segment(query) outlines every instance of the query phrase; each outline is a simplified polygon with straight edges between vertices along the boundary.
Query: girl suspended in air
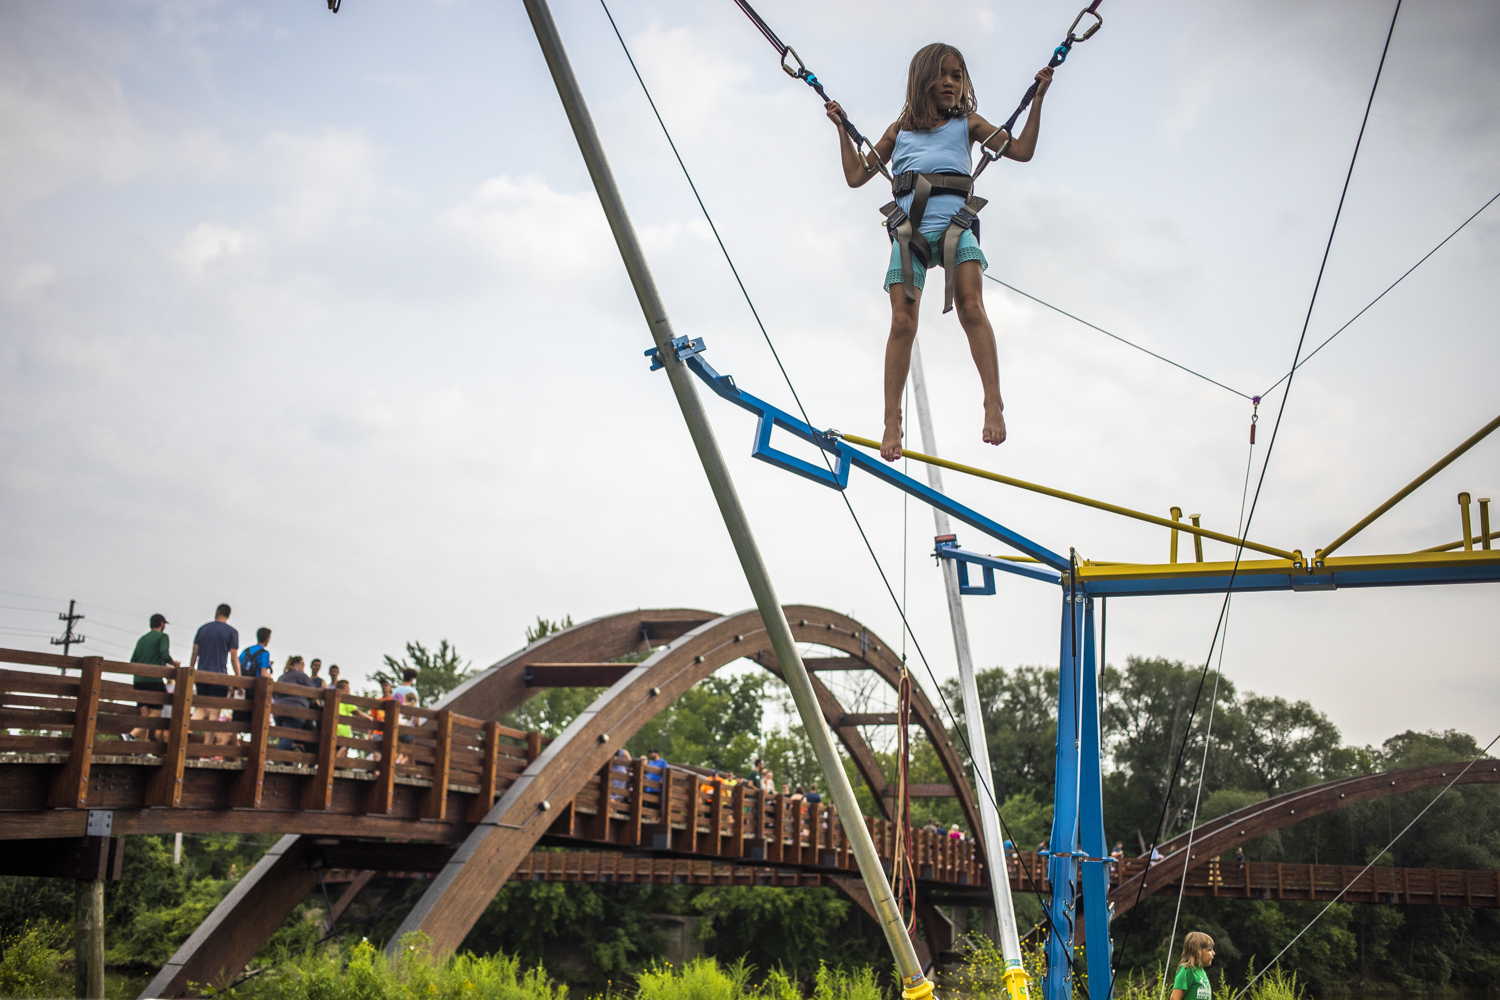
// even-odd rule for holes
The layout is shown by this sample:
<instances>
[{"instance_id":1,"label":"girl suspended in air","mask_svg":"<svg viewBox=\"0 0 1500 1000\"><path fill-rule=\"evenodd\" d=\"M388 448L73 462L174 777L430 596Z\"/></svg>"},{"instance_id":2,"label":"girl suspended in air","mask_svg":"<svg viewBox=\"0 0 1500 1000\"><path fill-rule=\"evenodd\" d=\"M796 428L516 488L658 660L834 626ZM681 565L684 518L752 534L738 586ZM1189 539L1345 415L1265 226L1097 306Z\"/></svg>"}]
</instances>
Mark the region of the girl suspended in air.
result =
<instances>
[{"instance_id":1,"label":"girl suspended in air","mask_svg":"<svg viewBox=\"0 0 1500 1000\"><path fill-rule=\"evenodd\" d=\"M918 308L929 265L945 268L945 310L956 307L983 385L983 439L995 446L1006 440L995 338L982 301L982 272L988 265L978 243L976 214L986 201L972 196L971 148L976 142L1015 161L1029 161L1036 147L1043 99L1052 77L1051 67L1036 73L1037 90L1021 132L1014 139L976 114L976 98L961 52L950 44L934 43L919 50L910 63L904 109L875 145L875 151L893 170L895 202L883 209L893 243L885 284L893 312L884 365L884 429L880 456L890 463L900 458L903 434L901 402L918 325ZM842 163L848 185L858 188L875 176L873 164L867 169L844 129L839 127ZM840 126L841 107L832 100L824 106L830 119Z\"/></svg>"}]
</instances>

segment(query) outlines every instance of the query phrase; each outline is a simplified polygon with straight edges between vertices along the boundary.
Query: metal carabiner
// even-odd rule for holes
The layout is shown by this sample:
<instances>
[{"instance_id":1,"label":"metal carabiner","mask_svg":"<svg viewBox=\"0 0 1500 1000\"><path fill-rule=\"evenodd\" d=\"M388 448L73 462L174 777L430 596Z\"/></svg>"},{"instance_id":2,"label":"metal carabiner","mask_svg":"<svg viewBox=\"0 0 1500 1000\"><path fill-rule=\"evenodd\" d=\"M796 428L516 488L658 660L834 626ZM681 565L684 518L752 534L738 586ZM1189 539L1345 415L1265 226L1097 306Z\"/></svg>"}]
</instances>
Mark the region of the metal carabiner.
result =
<instances>
[{"instance_id":1,"label":"metal carabiner","mask_svg":"<svg viewBox=\"0 0 1500 1000\"><path fill-rule=\"evenodd\" d=\"M1083 9L1069 28L1068 37L1074 43L1085 41L1094 35L1102 26L1102 16L1092 9ZM1085 15L1092 15L1097 22L1087 29L1083 35L1079 36L1073 33Z\"/></svg>"},{"instance_id":2,"label":"metal carabiner","mask_svg":"<svg viewBox=\"0 0 1500 1000\"><path fill-rule=\"evenodd\" d=\"M795 79L799 79L807 76L807 70L799 55L792 48L788 46L785 53L782 54L781 67L785 73ZM786 61L788 53L797 63L798 69L794 70L788 66Z\"/></svg>"},{"instance_id":3,"label":"metal carabiner","mask_svg":"<svg viewBox=\"0 0 1500 1000\"><path fill-rule=\"evenodd\" d=\"M1004 131L1003 127L997 129L981 143L979 152L982 161L971 175L976 181L978 177L990 163L998 161L1004 154L1013 139L1008 133L998 150L991 151L985 145L998 134Z\"/></svg>"},{"instance_id":4,"label":"metal carabiner","mask_svg":"<svg viewBox=\"0 0 1500 1000\"><path fill-rule=\"evenodd\" d=\"M868 159L864 148L856 147L856 152L862 165L867 173L879 172L889 180L894 180L872 144L865 140L869 154ZM869 162L872 157L874 161L874 166Z\"/></svg>"}]
</instances>

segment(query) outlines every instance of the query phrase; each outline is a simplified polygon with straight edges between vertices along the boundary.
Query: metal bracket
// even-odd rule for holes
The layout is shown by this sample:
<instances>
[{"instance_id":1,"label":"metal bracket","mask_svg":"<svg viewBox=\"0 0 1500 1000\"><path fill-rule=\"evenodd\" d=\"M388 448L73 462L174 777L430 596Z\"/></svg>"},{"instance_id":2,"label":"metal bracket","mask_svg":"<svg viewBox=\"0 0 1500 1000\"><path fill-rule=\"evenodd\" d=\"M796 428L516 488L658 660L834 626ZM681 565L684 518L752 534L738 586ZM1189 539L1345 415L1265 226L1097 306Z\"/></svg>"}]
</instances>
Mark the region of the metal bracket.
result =
<instances>
[{"instance_id":1,"label":"metal bracket","mask_svg":"<svg viewBox=\"0 0 1500 1000\"><path fill-rule=\"evenodd\" d=\"M706 349L706 343L703 338L691 338L685 336L672 339L670 344L678 361L684 362L690 357L696 356ZM657 348L653 347L645 350L644 355L652 359L650 370L655 371L665 367L665 363L661 359Z\"/></svg>"},{"instance_id":2,"label":"metal bracket","mask_svg":"<svg viewBox=\"0 0 1500 1000\"><path fill-rule=\"evenodd\" d=\"M947 559L955 562L960 586L960 594L967 596L987 596L996 594L995 575L997 570L1050 583L1061 583L1064 577L1058 571L1046 566L1020 563L968 551L960 548L955 535L940 535L935 540L934 556L939 559ZM980 567L983 572L983 585L971 584L969 569L970 564Z\"/></svg>"},{"instance_id":3,"label":"metal bracket","mask_svg":"<svg viewBox=\"0 0 1500 1000\"><path fill-rule=\"evenodd\" d=\"M112 811L102 810L89 810L87 816L86 835L93 837L108 837L112 835L112 827L113 815Z\"/></svg>"}]
</instances>

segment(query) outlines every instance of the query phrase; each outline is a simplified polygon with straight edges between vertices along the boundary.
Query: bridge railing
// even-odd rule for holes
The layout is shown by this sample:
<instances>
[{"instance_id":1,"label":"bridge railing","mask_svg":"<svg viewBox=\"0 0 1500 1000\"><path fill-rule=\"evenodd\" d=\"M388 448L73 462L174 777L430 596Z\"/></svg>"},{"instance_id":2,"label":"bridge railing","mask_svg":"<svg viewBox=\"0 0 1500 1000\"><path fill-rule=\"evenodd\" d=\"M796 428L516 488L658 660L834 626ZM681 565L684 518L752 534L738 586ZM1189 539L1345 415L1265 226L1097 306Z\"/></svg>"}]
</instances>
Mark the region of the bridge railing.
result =
<instances>
[{"instance_id":1,"label":"bridge railing","mask_svg":"<svg viewBox=\"0 0 1500 1000\"><path fill-rule=\"evenodd\" d=\"M639 846L682 853L852 870L855 866L838 810L830 804L763 789L748 781L726 778L696 769L616 756L605 763L553 823L552 835L628 847ZM982 885L984 869L971 840L953 838L943 831L914 830L911 847L917 878L961 884ZM887 820L861 817L875 840L878 852L888 867L895 850L895 825Z\"/></svg>"},{"instance_id":2,"label":"bridge railing","mask_svg":"<svg viewBox=\"0 0 1500 1000\"><path fill-rule=\"evenodd\" d=\"M224 806L259 807L267 771L290 771L310 778L302 787L302 809L330 809L336 778L370 783L362 811L391 814L397 784L422 788L421 816L448 820L452 793L467 797L469 821L478 820L539 752L544 741L538 735L455 713L349 695L332 689L280 683L268 677L245 677L170 667L0 649L0 663L59 669L56 675L35 670L0 669L0 754L19 755L28 762L61 764L47 795L50 807L84 808L88 802L90 774L95 764L135 764L155 769L147 783L147 806L181 806L184 770L188 767L241 771ZM135 678L160 681L165 691L138 688ZM308 708L277 699L305 699ZM142 705L162 714L142 716Z\"/></svg>"}]
</instances>

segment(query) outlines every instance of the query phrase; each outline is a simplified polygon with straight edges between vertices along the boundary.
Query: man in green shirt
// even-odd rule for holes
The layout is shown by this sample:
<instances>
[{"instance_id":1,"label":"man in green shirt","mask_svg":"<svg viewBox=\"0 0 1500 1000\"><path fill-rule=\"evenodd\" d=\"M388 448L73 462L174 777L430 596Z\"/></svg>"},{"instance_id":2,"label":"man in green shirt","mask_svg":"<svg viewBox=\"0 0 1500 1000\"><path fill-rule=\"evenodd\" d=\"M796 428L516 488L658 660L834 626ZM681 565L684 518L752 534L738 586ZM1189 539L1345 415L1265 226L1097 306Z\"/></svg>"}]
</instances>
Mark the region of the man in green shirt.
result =
<instances>
[{"instance_id":1,"label":"man in green shirt","mask_svg":"<svg viewBox=\"0 0 1500 1000\"><path fill-rule=\"evenodd\" d=\"M168 622L162 614L153 614L150 619L150 630L139 638L131 657L131 662L160 666L180 666L180 662L170 658L170 641L164 629ZM136 675L133 684L134 689L166 694L166 687L163 678ZM163 706L153 703L138 703L138 710L142 716L161 716ZM134 729L128 736L133 739L144 739L146 729ZM156 733L158 739L164 739L164 734L159 729Z\"/></svg>"}]
</instances>

